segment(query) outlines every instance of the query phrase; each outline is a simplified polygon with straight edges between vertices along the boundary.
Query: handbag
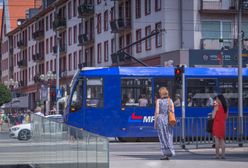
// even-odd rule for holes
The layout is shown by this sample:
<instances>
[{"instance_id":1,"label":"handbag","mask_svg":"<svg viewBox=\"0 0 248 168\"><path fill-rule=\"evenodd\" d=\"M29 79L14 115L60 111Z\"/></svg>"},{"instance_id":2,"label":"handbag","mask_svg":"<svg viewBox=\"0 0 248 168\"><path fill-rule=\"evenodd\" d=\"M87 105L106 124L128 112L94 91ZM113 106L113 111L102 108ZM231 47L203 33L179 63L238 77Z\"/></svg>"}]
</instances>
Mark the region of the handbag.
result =
<instances>
[{"instance_id":1,"label":"handbag","mask_svg":"<svg viewBox=\"0 0 248 168\"><path fill-rule=\"evenodd\" d=\"M212 133L212 131L214 120L212 118L208 118L207 123L206 131L209 133Z\"/></svg>"},{"instance_id":2,"label":"handbag","mask_svg":"<svg viewBox=\"0 0 248 168\"><path fill-rule=\"evenodd\" d=\"M168 116L169 124L173 126L176 124L176 119L175 114L172 110L171 106L170 99L168 99Z\"/></svg>"}]
</instances>

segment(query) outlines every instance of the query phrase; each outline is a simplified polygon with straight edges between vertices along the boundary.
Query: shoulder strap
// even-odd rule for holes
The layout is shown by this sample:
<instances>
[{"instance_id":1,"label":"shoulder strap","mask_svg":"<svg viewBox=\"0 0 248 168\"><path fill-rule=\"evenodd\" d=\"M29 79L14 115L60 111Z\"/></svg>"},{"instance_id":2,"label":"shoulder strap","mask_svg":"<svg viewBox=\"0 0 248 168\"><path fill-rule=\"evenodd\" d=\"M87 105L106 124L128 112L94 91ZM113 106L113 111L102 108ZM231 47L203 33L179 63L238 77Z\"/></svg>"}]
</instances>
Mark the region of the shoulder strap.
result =
<instances>
[{"instance_id":1,"label":"shoulder strap","mask_svg":"<svg viewBox=\"0 0 248 168\"><path fill-rule=\"evenodd\" d=\"M171 103L170 98L166 99L168 100L168 110L167 110L169 114L169 112L171 107Z\"/></svg>"}]
</instances>

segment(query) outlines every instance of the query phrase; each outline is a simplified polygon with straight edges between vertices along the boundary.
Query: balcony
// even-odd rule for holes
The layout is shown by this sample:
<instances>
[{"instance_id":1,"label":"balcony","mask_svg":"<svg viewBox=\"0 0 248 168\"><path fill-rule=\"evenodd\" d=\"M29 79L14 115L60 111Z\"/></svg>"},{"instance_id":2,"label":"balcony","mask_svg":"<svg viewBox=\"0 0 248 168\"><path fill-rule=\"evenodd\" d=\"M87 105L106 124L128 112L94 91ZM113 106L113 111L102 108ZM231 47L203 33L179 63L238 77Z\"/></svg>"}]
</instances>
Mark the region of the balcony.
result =
<instances>
[{"instance_id":1,"label":"balcony","mask_svg":"<svg viewBox=\"0 0 248 168\"><path fill-rule=\"evenodd\" d=\"M115 19L111 21L110 22L111 29L112 31L110 32L115 33L119 33L126 30L131 30L131 19L123 18L118 18L120 19Z\"/></svg>"},{"instance_id":2,"label":"balcony","mask_svg":"<svg viewBox=\"0 0 248 168\"><path fill-rule=\"evenodd\" d=\"M38 62L44 60L44 54L42 53L37 53L33 55L32 58L34 62Z\"/></svg>"},{"instance_id":3,"label":"balcony","mask_svg":"<svg viewBox=\"0 0 248 168\"><path fill-rule=\"evenodd\" d=\"M94 38L93 33L86 33L88 34L84 33L86 34L81 34L78 36L79 46L87 46L95 44L94 43Z\"/></svg>"},{"instance_id":4,"label":"balcony","mask_svg":"<svg viewBox=\"0 0 248 168\"><path fill-rule=\"evenodd\" d=\"M237 13L237 11L236 0L227 0L217 1L201 0L200 9L200 13L211 14L222 14L224 13L229 14L233 14Z\"/></svg>"},{"instance_id":5,"label":"balcony","mask_svg":"<svg viewBox=\"0 0 248 168\"><path fill-rule=\"evenodd\" d=\"M44 37L44 29L42 30L36 30L32 35L32 37L33 39L38 41L43 39Z\"/></svg>"},{"instance_id":6,"label":"balcony","mask_svg":"<svg viewBox=\"0 0 248 168\"><path fill-rule=\"evenodd\" d=\"M66 18L58 16L57 16L53 22L53 29L57 31L61 32L65 30L66 30L66 24L67 26Z\"/></svg>"},{"instance_id":7,"label":"balcony","mask_svg":"<svg viewBox=\"0 0 248 168\"><path fill-rule=\"evenodd\" d=\"M87 3L83 4L78 7L78 10L79 16L77 17L82 18L92 16L94 13L94 5L92 4L85 4Z\"/></svg>"},{"instance_id":8,"label":"balcony","mask_svg":"<svg viewBox=\"0 0 248 168\"><path fill-rule=\"evenodd\" d=\"M23 41L25 40L21 40L17 42L17 47L20 49L24 49L27 45L28 44Z\"/></svg>"},{"instance_id":9,"label":"balcony","mask_svg":"<svg viewBox=\"0 0 248 168\"><path fill-rule=\"evenodd\" d=\"M222 47L229 48L234 48L235 44L235 41L232 39L223 39L223 42L220 41L220 39L214 38L204 38L206 39L201 39L201 49L221 49Z\"/></svg>"},{"instance_id":10,"label":"balcony","mask_svg":"<svg viewBox=\"0 0 248 168\"><path fill-rule=\"evenodd\" d=\"M60 55L65 55L67 50L66 45L67 44L60 44L60 48L59 51ZM57 54L57 46L54 46L53 49L53 53L56 54Z\"/></svg>"},{"instance_id":11,"label":"balcony","mask_svg":"<svg viewBox=\"0 0 248 168\"><path fill-rule=\"evenodd\" d=\"M21 59L23 60L18 61L17 64L19 68L23 68L27 67L27 60Z\"/></svg>"}]
</instances>

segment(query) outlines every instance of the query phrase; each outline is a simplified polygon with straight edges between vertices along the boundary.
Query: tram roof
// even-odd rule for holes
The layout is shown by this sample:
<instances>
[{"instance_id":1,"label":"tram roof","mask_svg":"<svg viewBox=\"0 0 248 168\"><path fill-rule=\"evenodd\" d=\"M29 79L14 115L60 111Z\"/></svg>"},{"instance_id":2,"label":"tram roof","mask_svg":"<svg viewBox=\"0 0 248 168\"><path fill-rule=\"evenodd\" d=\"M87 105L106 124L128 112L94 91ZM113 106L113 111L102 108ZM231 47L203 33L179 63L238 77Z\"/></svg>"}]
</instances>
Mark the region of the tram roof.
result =
<instances>
[{"instance_id":1,"label":"tram roof","mask_svg":"<svg viewBox=\"0 0 248 168\"><path fill-rule=\"evenodd\" d=\"M170 67L88 67L84 67L86 68L82 68L80 72L80 76L114 76L116 75L121 76L174 76L174 68ZM190 77L233 77L238 75L238 69L236 68L185 68L185 76ZM243 74L244 76L248 76L248 70L247 68L243 68Z\"/></svg>"}]
</instances>

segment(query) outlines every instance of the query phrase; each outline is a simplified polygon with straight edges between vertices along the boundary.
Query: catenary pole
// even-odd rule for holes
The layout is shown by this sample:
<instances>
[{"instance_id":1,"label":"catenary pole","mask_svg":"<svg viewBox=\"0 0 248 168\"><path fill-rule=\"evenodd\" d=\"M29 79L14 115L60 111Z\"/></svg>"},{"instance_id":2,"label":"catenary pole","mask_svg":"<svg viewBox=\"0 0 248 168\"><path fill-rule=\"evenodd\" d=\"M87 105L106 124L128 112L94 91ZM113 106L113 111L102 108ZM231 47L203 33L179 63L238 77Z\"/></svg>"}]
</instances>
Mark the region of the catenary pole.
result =
<instances>
[{"instance_id":1,"label":"catenary pole","mask_svg":"<svg viewBox=\"0 0 248 168\"><path fill-rule=\"evenodd\" d=\"M56 66L56 98L58 94L59 91L60 93L59 82L60 69L59 67L60 59L59 61L60 55L60 46L59 41L60 39L58 31L56 31L56 35L57 51ZM56 107L56 114L59 114L59 104L57 100ZM56 99L58 99L57 97Z\"/></svg>"},{"instance_id":2,"label":"catenary pole","mask_svg":"<svg viewBox=\"0 0 248 168\"><path fill-rule=\"evenodd\" d=\"M243 79L242 74L242 34L241 30L242 20L242 5L243 0L239 0L238 5L238 96L239 94L238 103L239 121L239 140L239 146L242 146L243 126L243 96L242 77Z\"/></svg>"}]
</instances>

